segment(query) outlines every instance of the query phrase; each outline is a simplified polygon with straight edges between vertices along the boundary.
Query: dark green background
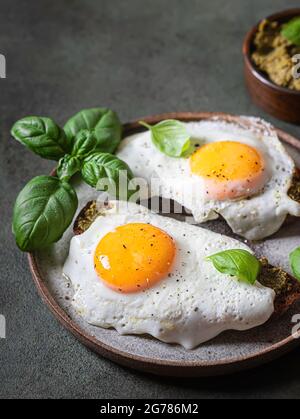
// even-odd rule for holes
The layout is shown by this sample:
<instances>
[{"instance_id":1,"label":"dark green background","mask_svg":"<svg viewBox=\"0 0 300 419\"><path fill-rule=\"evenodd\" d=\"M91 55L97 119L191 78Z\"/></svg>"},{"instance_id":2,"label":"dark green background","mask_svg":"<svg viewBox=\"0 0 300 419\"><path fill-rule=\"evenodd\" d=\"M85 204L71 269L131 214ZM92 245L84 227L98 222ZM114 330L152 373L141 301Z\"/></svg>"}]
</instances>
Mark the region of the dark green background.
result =
<instances>
[{"instance_id":1,"label":"dark green background","mask_svg":"<svg viewBox=\"0 0 300 419\"><path fill-rule=\"evenodd\" d=\"M241 48L244 35L253 24L270 13L289 7L300 6L299 1L274 0L76 0L2 1L0 3L0 52L7 57L7 80L0 79L0 118L1 122L0 169L0 313L7 317L7 340L0 340L0 397L95 397L99 398L132 397L174 398L205 397L213 398L238 397L300 397L300 354L299 350L272 364L256 370L230 377L209 379L171 379L149 376L127 370L98 357L83 346L59 325L40 300L32 282L25 255L19 252L14 244L10 228L12 206L17 193L27 180L38 174L47 174L53 165L32 155L9 137L9 129L14 121L26 115L35 114L51 116L61 124L71 115L82 108L101 105L114 108L124 121L155 113L170 111L221 111L266 117L279 126L300 137L300 128L281 123L270 118L251 104L244 86Z\"/></svg>"}]
</instances>

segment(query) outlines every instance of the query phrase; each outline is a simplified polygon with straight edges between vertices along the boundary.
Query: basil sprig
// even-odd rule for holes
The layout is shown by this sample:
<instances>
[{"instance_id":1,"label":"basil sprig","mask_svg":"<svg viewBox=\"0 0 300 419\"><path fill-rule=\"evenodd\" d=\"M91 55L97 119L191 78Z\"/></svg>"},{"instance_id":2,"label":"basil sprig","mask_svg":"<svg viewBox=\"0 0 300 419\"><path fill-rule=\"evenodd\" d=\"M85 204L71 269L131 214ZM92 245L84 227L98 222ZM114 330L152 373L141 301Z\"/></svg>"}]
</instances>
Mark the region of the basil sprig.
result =
<instances>
[{"instance_id":1,"label":"basil sprig","mask_svg":"<svg viewBox=\"0 0 300 419\"><path fill-rule=\"evenodd\" d=\"M282 32L281 32L284 37L293 44L297 46L300 46L300 16L293 18L292 20L287 23L283 25Z\"/></svg>"},{"instance_id":2,"label":"basil sprig","mask_svg":"<svg viewBox=\"0 0 300 419\"><path fill-rule=\"evenodd\" d=\"M128 166L112 154L119 144L121 139L122 127L117 114L107 108L94 108L83 110L71 118L62 130L51 118L33 116L24 118L16 122L11 130L12 136L36 154L44 158L58 161L57 177L45 176L39 176L30 181L19 194L15 204L13 216L13 231L17 244L22 251L33 251L50 245L59 240L72 221L78 206L78 199L75 191L69 182L75 173L81 172L84 180L93 187L97 187L100 181L104 179L116 184L116 195L119 196L121 192L121 183L118 179L125 179L125 192L133 175Z\"/></svg>"},{"instance_id":3,"label":"basil sprig","mask_svg":"<svg viewBox=\"0 0 300 419\"><path fill-rule=\"evenodd\" d=\"M191 146L191 140L190 136L187 131L185 126L182 122L175 120L166 120L152 126L140 120L141 125L147 128L151 131L151 138L154 145L163 153L171 157L186 157L187 153Z\"/></svg>"},{"instance_id":4,"label":"basil sprig","mask_svg":"<svg viewBox=\"0 0 300 419\"><path fill-rule=\"evenodd\" d=\"M257 258L249 252L245 250L237 249L228 250L217 253L206 258L208 260L212 262L217 271L221 273L237 277L240 281L245 282L249 284L254 285L260 272L261 268L261 264Z\"/></svg>"},{"instance_id":5,"label":"basil sprig","mask_svg":"<svg viewBox=\"0 0 300 419\"><path fill-rule=\"evenodd\" d=\"M296 279L300 281L300 247L299 247L292 252L289 257L290 263L292 269L293 275L294 275Z\"/></svg>"}]
</instances>

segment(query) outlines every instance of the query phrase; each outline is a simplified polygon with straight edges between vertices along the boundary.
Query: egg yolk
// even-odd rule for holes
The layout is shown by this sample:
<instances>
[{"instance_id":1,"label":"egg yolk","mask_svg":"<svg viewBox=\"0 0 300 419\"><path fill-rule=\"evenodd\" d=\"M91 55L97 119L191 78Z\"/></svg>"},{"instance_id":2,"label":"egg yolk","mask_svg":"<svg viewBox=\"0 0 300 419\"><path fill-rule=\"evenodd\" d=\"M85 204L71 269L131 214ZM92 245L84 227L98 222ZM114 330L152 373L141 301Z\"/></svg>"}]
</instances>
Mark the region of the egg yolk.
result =
<instances>
[{"instance_id":1,"label":"egg yolk","mask_svg":"<svg viewBox=\"0 0 300 419\"><path fill-rule=\"evenodd\" d=\"M206 188L205 192L209 199L216 199L220 200L233 199L251 195L256 193L263 187L266 180L265 167L264 159L256 149L246 144L230 141L223 141L210 143L198 149L190 158L190 167L193 174L203 178Z\"/></svg>"},{"instance_id":2,"label":"egg yolk","mask_svg":"<svg viewBox=\"0 0 300 419\"><path fill-rule=\"evenodd\" d=\"M141 291L149 288L168 275L171 269L175 257L176 249L174 241L167 233L158 228L148 224L135 223L124 225L119 227L102 238L97 247L94 256L95 269L99 277L111 288L119 292L128 293Z\"/></svg>"}]
</instances>

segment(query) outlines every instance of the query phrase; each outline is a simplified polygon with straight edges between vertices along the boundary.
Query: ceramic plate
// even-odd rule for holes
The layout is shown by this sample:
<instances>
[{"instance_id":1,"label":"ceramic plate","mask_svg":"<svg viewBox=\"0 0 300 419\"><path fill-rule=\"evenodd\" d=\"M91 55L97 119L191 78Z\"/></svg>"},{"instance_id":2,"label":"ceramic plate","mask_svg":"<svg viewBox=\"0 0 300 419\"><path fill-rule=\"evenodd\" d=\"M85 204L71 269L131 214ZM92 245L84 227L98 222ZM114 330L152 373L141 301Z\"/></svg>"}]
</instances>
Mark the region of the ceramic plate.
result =
<instances>
[{"instance_id":1,"label":"ceramic plate","mask_svg":"<svg viewBox=\"0 0 300 419\"><path fill-rule=\"evenodd\" d=\"M246 332L226 332L213 340L200 346L194 350L188 351L177 345L169 345L146 336L121 336L116 331L98 328L85 323L72 308L71 302L73 293L72 288L66 279L62 278L62 266L67 255L69 242L72 236L72 228L68 229L62 240L49 250L41 251L29 255L29 261L34 280L41 296L58 320L84 344L101 355L125 366L140 370L162 375L179 376L204 376L225 374L253 367L274 359L287 352L300 343L291 336L293 327L292 318L295 314L300 313L300 302L279 320L269 322L263 326ZM258 256L266 256L273 265L281 266L289 272L288 253L300 244L300 219L289 218L277 234L263 241L250 244ZM215 116L225 118L232 118L228 115L204 113L176 113L145 118L148 123L156 123L164 119L175 118L184 121L192 121L205 119ZM300 141L278 129L279 136L300 168ZM96 197L93 189L83 184L80 180L74 181L79 197L79 209L86 204L88 198ZM219 220L204 224L203 227L230 236L234 236L224 221ZM137 122L124 125L124 136L134 133L141 129Z\"/></svg>"}]
</instances>

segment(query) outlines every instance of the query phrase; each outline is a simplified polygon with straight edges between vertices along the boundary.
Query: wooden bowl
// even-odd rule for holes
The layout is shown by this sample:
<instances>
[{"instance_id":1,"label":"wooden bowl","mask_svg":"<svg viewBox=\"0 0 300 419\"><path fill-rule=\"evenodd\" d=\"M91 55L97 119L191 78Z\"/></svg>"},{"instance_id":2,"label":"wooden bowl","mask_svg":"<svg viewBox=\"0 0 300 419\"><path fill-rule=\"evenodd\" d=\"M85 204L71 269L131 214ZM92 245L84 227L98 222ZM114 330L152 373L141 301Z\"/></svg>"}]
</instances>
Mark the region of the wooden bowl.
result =
<instances>
[{"instance_id":1,"label":"wooden bowl","mask_svg":"<svg viewBox=\"0 0 300 419\"><path fill-rule=\"evenodd\" d=\"M275 85L264 73L259 70L252 60L251 56L254 49L254 38L260 24L258 24L250 30L246 36L243 46L243 51L244 59L246 84L254 103L273 116L277 118L291 123L300 124L300 91L297 91ZM300 8L283 11L267 17L268 20L283 23L288 21L297 16L300 16Z\"/></svg>"}]
</instances>

